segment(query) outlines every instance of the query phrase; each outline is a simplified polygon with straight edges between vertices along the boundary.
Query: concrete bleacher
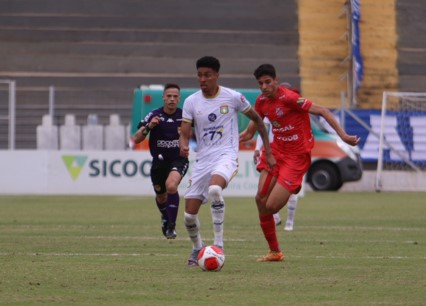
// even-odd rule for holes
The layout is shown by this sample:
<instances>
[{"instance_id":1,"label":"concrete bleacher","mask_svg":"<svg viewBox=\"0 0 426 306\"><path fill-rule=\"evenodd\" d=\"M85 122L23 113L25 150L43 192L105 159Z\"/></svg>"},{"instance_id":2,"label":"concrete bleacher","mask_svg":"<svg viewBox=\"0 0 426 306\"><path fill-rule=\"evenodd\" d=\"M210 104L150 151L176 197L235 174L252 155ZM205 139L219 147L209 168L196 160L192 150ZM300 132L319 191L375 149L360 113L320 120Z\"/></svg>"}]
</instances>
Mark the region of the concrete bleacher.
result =
<instances>
[{"instance_id":1,"label":"concrete bleacher","mask_svg":"<svg viewBox=\"0 0 426 306\"><path fill-rule=\"evenodd\" d=\"M397 13L398 49L398 56L397 65L399 73L399 90L409 92L426 92L426 23L423 21L426 14L426 2L423 0L411 0L409 1L397 1L396 5Z\"/></svg>"},{"instance_id":2,"label":"concrete bleacher","mask_svg":"<svg viewBox=\"0 0 426 306\"><path fill-rule=\"evenodd\" d=\"M98 113L100 124L107 125L111 113L119 114L123 125L129 122L134 88L142 84L162 84L175 81L183 87L196 87L195 60L204 55L215 55L222 61L221 84L237 88L251 88L256 86L252 73L255 67L264 62L271 62L276 65L280 72L281 79L288 81L295 86L299 85L297 48L298 40L296 2L288 0L276 3L272 6L240 0L225 3L217 2L202 3L188 0L173 2L162 0L148 3L131 1L105 0L100 7L95 2L57 0L43 7L29 0L23 0L18 2L8 2L7 6L0 5L2 16L0 20L0 39L2 43L0 69L2 76L17 80L17 130L18 149L35 147L34 129L42 115L48 112L48 86L55 86L55 111L53 121L56 125L68 113L76 114L76 125L83 125L89 113Z\"/></svg>"}]
</instances>

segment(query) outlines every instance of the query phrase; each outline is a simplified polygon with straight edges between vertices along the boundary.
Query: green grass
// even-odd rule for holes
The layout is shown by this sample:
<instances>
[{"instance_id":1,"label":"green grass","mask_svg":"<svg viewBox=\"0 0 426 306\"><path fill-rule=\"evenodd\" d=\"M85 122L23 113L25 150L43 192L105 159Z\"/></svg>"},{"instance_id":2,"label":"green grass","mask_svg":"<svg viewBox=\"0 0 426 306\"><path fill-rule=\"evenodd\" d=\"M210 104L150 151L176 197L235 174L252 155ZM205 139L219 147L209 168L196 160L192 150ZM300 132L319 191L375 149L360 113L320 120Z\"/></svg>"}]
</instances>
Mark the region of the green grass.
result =
<instances>
[{"instance_id":1,"label":"green grass","mask_svg":"<svg viewBox=\"0 0 426 306\"><path fill-rule=\"evenodd\" d=\"M0 305L275 305L426 305L426 193L308 193L299 203L296 215L295 230L289 233L279 228L279 239L287 260L280 263L256 263L255 258L266 253L267 245L260 230L253 198L227 198L225 233L226 262L222 271L217 273L202 272L199 268L190 268L185 265L191 246L182 223L183 204L180 211L177 228L178 240L167 240L161 235L159 215L151 197L78 197L0 196ZM212 228L208 207L202 207L200 214L203 236L208 244L212 242Z\"/></svg>"}]
</instances>

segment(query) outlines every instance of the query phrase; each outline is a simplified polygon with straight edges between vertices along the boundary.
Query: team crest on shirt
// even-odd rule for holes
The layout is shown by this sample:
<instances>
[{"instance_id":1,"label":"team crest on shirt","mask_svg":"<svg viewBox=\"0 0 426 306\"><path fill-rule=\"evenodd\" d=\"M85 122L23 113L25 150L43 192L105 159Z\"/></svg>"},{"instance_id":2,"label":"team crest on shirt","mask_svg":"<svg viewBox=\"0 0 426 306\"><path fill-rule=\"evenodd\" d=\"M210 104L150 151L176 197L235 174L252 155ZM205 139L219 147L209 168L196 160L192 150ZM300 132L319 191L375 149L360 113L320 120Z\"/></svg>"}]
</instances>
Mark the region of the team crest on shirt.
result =
<instances>
[{"instance_id":1,"label":"team crest on shirt","mask_svg":"<svg viewBox=\"0 0 426 306\"><path fill-rule=\"evenodd\" d=\"M208 116L208 120L211 122L214 122L215 121L217 117L214 113L210 113Z\"/></svg>"},{"instance_id":2,"label":"team crest on shirt","mask_svg":"<svg viewBox=\"0 0 426 306\"><path fill-rule=\"evenodd\" d=\"M221 105L220 108L220 113L223 114L227 114L229 111L228 105Z\"/></svg>"},{"instance_id":3,"label":"team crest on shirt","mask_svg":"<svg viewBox=\"0 0 426 306\"><path fill-rule=\"evenodd\" d=\"M276 114L278 117L282 117L284 115L284 111L280 108L277 108L276 110Z\"/></svg>"}]
</instances>

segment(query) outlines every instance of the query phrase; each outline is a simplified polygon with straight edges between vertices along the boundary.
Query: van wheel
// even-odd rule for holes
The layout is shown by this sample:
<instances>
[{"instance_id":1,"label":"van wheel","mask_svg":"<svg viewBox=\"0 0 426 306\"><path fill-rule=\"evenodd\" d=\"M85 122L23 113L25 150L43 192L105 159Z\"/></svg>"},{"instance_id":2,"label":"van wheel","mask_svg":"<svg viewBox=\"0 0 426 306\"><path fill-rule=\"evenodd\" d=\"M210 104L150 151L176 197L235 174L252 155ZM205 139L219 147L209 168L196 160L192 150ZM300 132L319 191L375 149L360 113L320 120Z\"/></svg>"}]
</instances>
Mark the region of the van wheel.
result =
<instances>
[{"instance_id":1,"label":"van wheel","mask_svg":"<svg viewBox=\"0 0 426 306\"><path fill-rule=\"evenodd\" d=\"M327 163L318 163L320 164L313 165L309 171L308 181L312 189L318 191L335 191L339 189L342 185L342 184L338 170L332 165Z\"/></svg>"}]
</instances>

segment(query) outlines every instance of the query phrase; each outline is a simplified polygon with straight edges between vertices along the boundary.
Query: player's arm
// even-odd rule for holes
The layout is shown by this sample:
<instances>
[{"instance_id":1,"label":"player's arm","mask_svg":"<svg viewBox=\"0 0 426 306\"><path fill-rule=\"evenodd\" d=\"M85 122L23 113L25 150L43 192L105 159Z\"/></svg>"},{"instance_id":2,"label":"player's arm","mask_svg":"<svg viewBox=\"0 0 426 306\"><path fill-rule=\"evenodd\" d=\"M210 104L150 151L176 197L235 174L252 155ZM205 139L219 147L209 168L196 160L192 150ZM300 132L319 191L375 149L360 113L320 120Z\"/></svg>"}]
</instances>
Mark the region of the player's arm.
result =
<instances>
[{"instance_id":1,"label":"player's arm","mask_svg":"<svg viewBox=\"0 0 426 306\"><path fill-rule=\"evenodd\" d=\"M134 141L137 145L138 144L144 140L151 130L152 129L159 124L160 120L159 121L159 117L156 116L152 118L148 124L143 124L143 121L141 121L138 125L138 129L134 136Z\"/></svg>"},{"instance_id":2,"label":"player's arm","mask_svg":"<svg viewBox=\"0 0 426 306\"><path fill-rule=\"evenodd\" d=\"M273 157L269 141L268 133L266 129L265 125L262 119L256 111L252 108L250 108L247 112L243 112L247 117L251 119L251 120L249 124L246 129L251 135L251 136L250 140L254 135L253 128L254 127L250 125L253 123L255 129L254 131L257 129L261 137L265 151L267 163L270 168L272 168L275 166L276 162L275 158Z\"/></svg>"},{"instance_id":3,"label":"player's arm","mask_svg":"<svg viewBox=\"0 0 426 306\"><path fill-rule=\"evenodd\" d=\"M360 140L359 136L353 135L348 135L344 130L339 124L333 115L328 109L328 108L322 106L314 103L313 102L309 110L309 113L322 116L327 122L336 132L343 141L353 146L358 144Z\"/></svg>"},{"instance_id":4,"label":"player's arm","mask_svg":"<svg viewBox=\"0 0 426 306\"><path fill-rule=\"evenodd\" d=\"M183 119L180 129L180 135L179 140L180 154L183 158L184 157L188 158L189 154L189 140L191 136L192 130L192 122L191 122L187 120Z\"/></svg>"}]
</instances>

